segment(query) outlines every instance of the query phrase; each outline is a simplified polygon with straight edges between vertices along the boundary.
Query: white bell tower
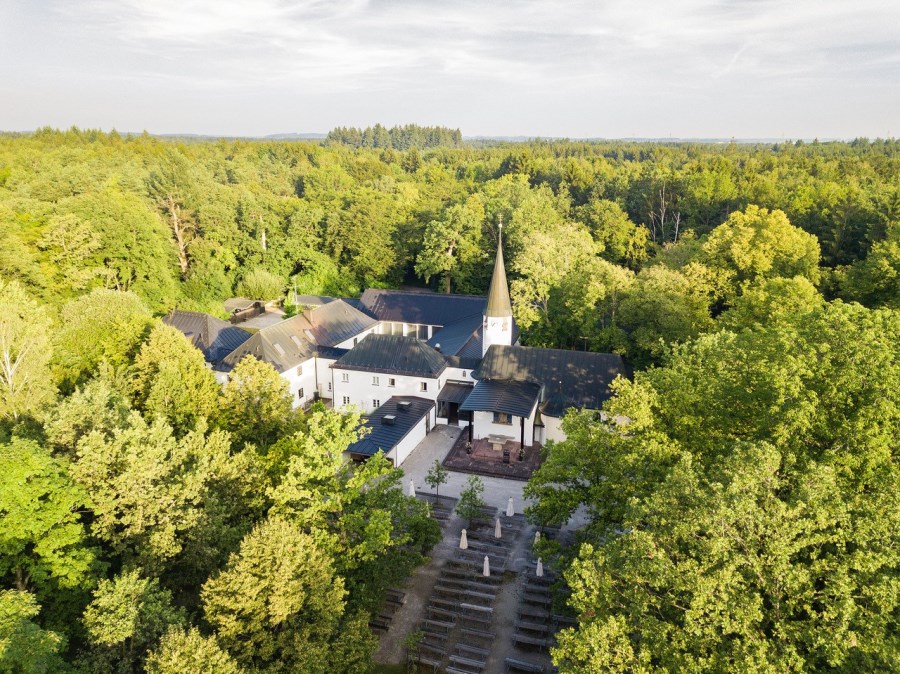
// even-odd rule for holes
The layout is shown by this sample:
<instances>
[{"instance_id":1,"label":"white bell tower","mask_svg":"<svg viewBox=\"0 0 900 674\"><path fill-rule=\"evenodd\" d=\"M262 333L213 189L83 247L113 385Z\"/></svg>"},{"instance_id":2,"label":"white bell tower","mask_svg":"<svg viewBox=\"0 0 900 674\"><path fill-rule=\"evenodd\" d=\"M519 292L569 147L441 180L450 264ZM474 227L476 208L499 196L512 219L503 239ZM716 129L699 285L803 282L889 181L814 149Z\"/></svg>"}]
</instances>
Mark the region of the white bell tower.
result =
<instances>
[{"instance_id":1,"label":"white bell tower","mask_svg":"<svg viewBox=\"0 0 900 674\"><path fill-rule=\"evenodd\" d=\"M502 216L498 225L498 246L493 273L483 320L483 357L492 344L512 345L513 320L502 249Z\"/></svg>"}]
</instances>

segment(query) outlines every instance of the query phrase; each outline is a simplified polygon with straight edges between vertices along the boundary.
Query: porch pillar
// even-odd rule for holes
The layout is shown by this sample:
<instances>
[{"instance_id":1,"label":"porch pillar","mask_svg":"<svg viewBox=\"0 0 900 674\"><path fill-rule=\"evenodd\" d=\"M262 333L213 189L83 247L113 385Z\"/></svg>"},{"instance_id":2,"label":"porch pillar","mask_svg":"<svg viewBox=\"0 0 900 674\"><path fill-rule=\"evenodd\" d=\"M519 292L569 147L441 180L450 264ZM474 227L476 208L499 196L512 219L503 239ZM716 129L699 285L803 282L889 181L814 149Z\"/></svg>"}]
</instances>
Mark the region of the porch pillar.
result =
<instances>
[{"instance_id":1,"label":"porch pillar","mask_svg":"<svg viewBox=\"0 0 900 674\"><path fill-rule=\"evenodd\" d=\"M520 461L524 460L524 456L525 444L524 442L525 438L525 418L524 416L520 418L521 420L521 438L519 456Z\"/></svg>"}]
</instances>

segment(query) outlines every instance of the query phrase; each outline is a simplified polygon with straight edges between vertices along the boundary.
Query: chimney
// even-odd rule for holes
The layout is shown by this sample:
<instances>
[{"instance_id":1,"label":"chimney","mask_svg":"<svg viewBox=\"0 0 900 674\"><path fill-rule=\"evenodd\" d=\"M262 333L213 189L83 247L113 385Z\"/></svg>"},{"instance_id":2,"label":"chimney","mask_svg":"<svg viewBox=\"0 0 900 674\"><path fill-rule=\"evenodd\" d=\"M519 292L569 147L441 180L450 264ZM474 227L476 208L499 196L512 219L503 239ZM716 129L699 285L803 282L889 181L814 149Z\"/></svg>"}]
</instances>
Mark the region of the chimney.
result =
<instances>
[{"instance_id":1,"label":"chimney","mask_svg":"<svg viewBox=\"0 0 900 674\"><path fill-rule=\"evenodd\" d=\"M391 426L395 425L396 417L395 415L385 415L382 419L382 425L386 425Z\"/></svg>"},{"instance_id":2,"label":"chimney","mask_svg":"<svg viewBox=\"0 0 900 674\"><path fill-rule=\"evenodd\" d=\"M410 402L406 401L399 401L397 407L398 407L398 411L403 412L407 412L410 408Z\"/></svg>"}]
</instances>

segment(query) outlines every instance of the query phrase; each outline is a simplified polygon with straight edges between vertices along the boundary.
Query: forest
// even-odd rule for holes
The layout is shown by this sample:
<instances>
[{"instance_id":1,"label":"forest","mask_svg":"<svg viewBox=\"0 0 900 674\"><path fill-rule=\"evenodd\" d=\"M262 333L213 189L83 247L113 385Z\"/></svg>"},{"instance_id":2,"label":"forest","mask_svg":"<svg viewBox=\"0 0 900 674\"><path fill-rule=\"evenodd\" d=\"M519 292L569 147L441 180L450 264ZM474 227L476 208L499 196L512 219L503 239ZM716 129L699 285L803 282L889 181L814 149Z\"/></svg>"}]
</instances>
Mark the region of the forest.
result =
<instances>
[{"instance_id":1,"label":"forest","mask_svg":"<svg viewBox=\"0 0 900 674\"><path fill-rule=\"evenodd\" d=\"M546 141L470 145L447 128L335 129L324 142L184 141L76 129L0 137L0 672L175 673L201 662L211 672L368 672L376 642L366 626L388 587L404 581L441 536L422 504L403 495L400 472L383 459L344 466L340 452L358 436L359 418L324 410L294 411L283 380L268 366L246 358L222 388L189 342L158 319L173 307L223 315L225 298L286 299L290 292L355 297L366 287L410 287L471 294L486 292L501 222L513 307L523 344L622 353L635 377L618 381L604 416L573 410L564 421L568 440L547 448L544 464L528 484L533 522L554 525L583 507L590 517L575 546L543 550L564 571L578 628L562 632L552 657L563 672L889 672L900 662L900 479L895 448L900 431L900 141L689 144Z\"/></svg>"}]
</instances>

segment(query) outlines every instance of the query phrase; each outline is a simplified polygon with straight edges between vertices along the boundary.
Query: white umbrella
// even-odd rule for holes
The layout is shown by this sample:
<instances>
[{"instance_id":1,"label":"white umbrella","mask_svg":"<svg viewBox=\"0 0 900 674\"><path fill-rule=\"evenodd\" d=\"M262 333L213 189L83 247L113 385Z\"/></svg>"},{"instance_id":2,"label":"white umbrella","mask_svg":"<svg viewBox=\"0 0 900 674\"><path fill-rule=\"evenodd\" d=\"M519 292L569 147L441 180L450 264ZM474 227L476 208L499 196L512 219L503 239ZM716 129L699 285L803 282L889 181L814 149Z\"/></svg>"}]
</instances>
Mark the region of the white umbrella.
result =
<instances>
[{"instance_id":1,"label":"white umbrella","mask_svg":"<svg viewBox=\"0 0 900 674\"><path fill-rule=\"evenodd\" d=\"M506 515L507 517L511 517L513 516L515 511L514 510L513 499L511 496L508 501L507 509L506 511Z\"/></svg>"},{"instance_id":2,"label":"white umbrella","mask_svg":"<svg viewBox=\"0 0 900 674\"><path fill-rule=\"evenodd\" d=\"M467 534L466 529L462 529L461 536L459 546L460 549L464 550L468 549Z\"/></svg>"},{"instance_id":3,"label":"white umbrella","mask_svg":"<svg viewBox=\"0 0 900 674\"><path fill-rule=\"evenodd\" d=\"M537 545L539 543L540 539L540 531L536 531L534 540L534 544Z\"/></svg>"},{"instance_id":4,"label":"white umbrella","mask_svg":"<svg viewBox=\"0 0 900 674\"><path fill-rule=\"evenodd\" d=\"M485 555L484 559L483 572L483 576L487 577L490 576L489 556Z\"/></svg>"},{"instance_id":5,"label":"white umbrella","mask_svg":"<svg viewBox=\"0 0 900 674\"><path fill-rule=\"evenodd\" d=\"M496 519L494 537L498 539L502 537L500 518L498 516Z\"/></svg>"},{"instance_id":6,"label":"white umbrella","mask_svg":"<svg viewBox=\"0 0 900 674\"><path fill-rule=\"evenodd\" d=\"M412 479L410 479L409 484L409 496L412 497L416 497L416 495L414 483Z\"/></svg>"},{"instance_id":7,"label":"white umbrella","mask_svg":"<svg viewBox=\"0 0 900 674\"><path fill-rule=\"evenodd\" d=\"M536 570L536 576L541 578L544 574L542 560L541 558L538 558Z\"/></svg>"}]
</instances>

